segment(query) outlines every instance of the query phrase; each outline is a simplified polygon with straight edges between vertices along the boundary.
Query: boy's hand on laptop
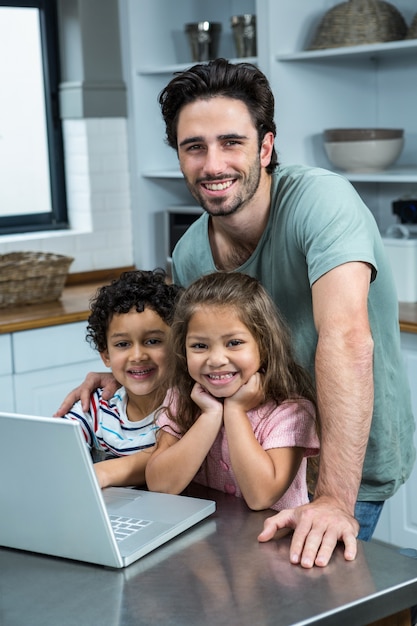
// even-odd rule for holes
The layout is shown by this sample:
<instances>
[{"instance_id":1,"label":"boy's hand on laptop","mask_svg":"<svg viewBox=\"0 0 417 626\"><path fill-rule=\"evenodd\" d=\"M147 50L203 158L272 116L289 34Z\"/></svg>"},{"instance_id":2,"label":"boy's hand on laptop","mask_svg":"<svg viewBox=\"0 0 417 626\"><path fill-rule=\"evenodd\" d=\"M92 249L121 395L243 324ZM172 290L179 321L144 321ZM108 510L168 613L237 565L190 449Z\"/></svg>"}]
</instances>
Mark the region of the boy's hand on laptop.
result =
<instances>
[{"instance_id":1,"label":"boy's hand on laptop","mask_svg":"<svg viewBox=\"0 0 417 626\"><path fill-rule=\"evenodd\" d=\"M98 388L102 388L103 392L102 397L106 400L111 399L120 386L111 373L104 373L90 372L82 383L68 394L58 409L54 414L54 417L61 417L65 415L70 411L72 407L77 401L81 400L83 410L86 412L90 409L90 398L92 393Z\"/></svg>"}]
</instances>

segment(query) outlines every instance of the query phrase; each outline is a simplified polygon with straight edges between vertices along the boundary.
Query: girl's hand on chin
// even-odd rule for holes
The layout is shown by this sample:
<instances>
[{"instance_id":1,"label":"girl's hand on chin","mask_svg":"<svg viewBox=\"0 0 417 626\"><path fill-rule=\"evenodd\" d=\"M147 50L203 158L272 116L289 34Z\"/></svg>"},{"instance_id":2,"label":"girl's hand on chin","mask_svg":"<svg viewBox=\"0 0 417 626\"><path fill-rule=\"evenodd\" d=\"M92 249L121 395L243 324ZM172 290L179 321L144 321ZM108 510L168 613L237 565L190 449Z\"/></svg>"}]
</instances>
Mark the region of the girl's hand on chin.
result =
<instances>
[{"instance_id":1,"label":"girl's hand on chin","mask_svg":"<svg viewBox=\"0 0 417 626\"><path fill-rule=\"evenodd\" d=\"M221 400L213 396L199 383L195 383L195 384L191 393L191 398L198 406L202 412L213 412L223 414L223 405Z\"/></svg>"},{"instance_id":2,"label":"girl's hand on chin","mask_svg":"<svg viewBox=\"0 0 417 626\"><path fill-rule=\"evenodd\" d=\"M224 400L225 406L233 404L237 404L246 412L262 404L265 400L264 392L262 384L262 373L256 372L250 377L246 383L242 385L236 393Z\"/></svg>"}]
</instances>

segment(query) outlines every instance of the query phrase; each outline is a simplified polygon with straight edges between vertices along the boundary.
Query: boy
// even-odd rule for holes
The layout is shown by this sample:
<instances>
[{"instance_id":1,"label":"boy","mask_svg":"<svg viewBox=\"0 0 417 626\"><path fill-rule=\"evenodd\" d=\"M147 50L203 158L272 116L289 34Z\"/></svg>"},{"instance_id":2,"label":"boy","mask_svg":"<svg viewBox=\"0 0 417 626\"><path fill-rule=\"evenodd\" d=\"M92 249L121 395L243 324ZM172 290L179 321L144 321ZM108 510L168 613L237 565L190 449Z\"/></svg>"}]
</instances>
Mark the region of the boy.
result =
<instances>
[{"instance_id":1,"label":"boy","mask_svg":"<svg viewBox=\"0 0 417 626\"><path fill-rule=\"evenodd\" d=\"M167 343L176 299L180 289L174 285L167 284L164 270L126 272L110 284L99 289L91 304L91 312L88 320L87 339L99 352L104 364L111 369L114 377L121 386L110 401L102 399L102 389L98 389L91 394L89 411L84 411L80 402L76 402L64 418L80 420L87 444L91 450L93 459L101 459L94 466L101 487L116 486L140 485L145 483L145 466L155 443L155 431L154 414L165 396L166 361Z\"/></svg>"}]
</instances>

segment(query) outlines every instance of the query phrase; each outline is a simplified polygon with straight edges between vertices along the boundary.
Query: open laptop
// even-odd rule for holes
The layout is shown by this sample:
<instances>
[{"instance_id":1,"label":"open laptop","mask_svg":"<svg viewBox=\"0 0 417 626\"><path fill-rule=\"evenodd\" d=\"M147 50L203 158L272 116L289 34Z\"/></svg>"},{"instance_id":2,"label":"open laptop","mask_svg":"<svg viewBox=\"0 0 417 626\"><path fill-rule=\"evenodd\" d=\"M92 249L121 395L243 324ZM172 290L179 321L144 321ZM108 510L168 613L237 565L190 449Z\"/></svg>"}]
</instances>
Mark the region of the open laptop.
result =
<instances>
[{"instance_id":1,"label":"open laptop","mask_svg":"<svg viewBox=\"0 0 417 626\"><path fill-rule=\"evenodd\" d=\"M118 568L127 566L215 512L215 503L211 500L143 491L129 488L112 488L100 490L89 451L85 443L79 422L71 420L0 412L0 428L3 444L0 454L0 545L3 546Z\"/></svg>"}]
</instances>

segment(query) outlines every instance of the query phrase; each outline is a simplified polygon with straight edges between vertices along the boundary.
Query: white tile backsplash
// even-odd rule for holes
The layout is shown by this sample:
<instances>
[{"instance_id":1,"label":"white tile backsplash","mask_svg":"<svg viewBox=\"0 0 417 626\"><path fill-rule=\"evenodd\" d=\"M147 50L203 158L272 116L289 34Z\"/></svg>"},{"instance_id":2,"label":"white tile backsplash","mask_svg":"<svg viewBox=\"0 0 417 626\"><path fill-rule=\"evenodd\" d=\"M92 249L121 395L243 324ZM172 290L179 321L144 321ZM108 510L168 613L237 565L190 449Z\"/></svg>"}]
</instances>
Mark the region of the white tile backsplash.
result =
<instances>
[{"instance_id":1,"label":"white tile backsplash","mask_svg":"<svg viewBox=\"0 0 417 626\"><path fill-rule=\"evenodd\" d=\"M133 248L131 218L131 203L126 118L109 118L64 120L63 125L67 198L70 229L63 231L42 232L1 236L0 242L0 253L29 250L53 252L73 256L75 259L70 269L71 273L133 265Z\"/></svg>"}]
</instances>

